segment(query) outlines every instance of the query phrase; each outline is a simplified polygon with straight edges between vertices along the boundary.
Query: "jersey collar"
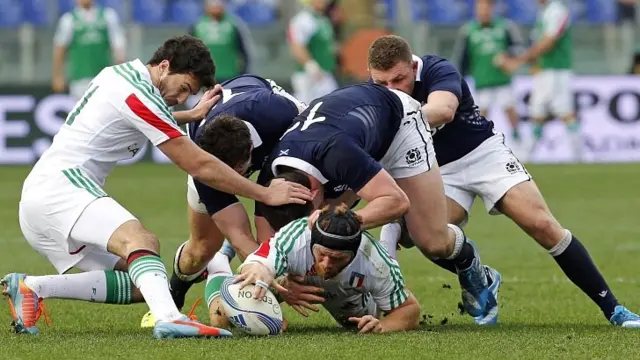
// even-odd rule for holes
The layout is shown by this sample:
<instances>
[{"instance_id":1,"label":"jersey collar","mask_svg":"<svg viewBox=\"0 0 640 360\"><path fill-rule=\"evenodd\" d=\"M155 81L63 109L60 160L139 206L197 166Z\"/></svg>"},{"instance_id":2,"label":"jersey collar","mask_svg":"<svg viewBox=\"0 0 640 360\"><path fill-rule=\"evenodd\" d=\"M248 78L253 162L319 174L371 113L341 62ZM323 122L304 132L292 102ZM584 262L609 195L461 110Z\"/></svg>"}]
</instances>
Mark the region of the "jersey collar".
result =
<instances>
[{"instance_id":1,"label":"jersey collar","mask_svg":"<svg viewBox=\"0 0 640 360\"><path fill-rule=\"evenodd\" d=\"M422 59L414 54L412 56L413 61L416 61L418 64L418 68L416 73L416 77L415 81L419 82L420 80L421 74L423 67L423 63Z\"/></svg>"},{"instance_id":2,"label":"jersey collar","mask_svg":"<svg viewBox=\"0 0 640 360\"><path fill-rule=\"evenodd\" d=\"M286 156L280 156L274 159L271 166L272 171L274 175L278 176L277 166L288 166L302 171L312 176L318 180L323 185L327 183L328 179L315 167L309 163L301 159L284 155Z\"/></svg>"},{"instance_id":3,"label":"jersey collar","mask_svg":"<svg viewBox=\"0 0 640 360\"><path fill-rule=\"evenodd\" d=\"M252 144L254 149L262 145L262 140L259 134L255 128L252 124L248 122L243 120L243 121L247 126L249 129L251 136Z\"/></svg>"}]
</instances>

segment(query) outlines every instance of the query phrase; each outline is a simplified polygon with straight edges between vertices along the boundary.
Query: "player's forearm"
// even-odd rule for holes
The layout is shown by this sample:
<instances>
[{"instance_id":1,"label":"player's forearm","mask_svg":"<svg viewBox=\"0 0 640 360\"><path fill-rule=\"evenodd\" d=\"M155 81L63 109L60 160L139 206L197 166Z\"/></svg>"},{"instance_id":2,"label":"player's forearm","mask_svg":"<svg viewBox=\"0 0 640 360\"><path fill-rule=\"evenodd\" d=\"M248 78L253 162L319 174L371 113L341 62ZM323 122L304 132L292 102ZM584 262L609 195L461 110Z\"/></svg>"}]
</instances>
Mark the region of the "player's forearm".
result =
<instances>
[{"instance_id":1,"label":"player's forearm","mask_svg":"<svg viewBox=\"0 0 640 360\"><path fill-rule=\"evenodd\" d=\"M363 229L371 229L391 222L405 215L409 208L409 200L404 196L383 196L376 198L371 201L364 207L356 211L357 214L362 217L363 222L362 225Z\"/></svg>"},{"instance_id":2,"label":"player's forearm","mask_svg":"<svg viewBox=\"0 0 640 360\"><path fill-rule=\"evenodd\" d=\"M555 39L551 37L546 37L541 40L525 51L526 52L517 58L524 63L530 62L536 60L540 56L551 50L555 42Z\"/></svg>"},{"instance_id":3,"label":"player's forearm","mask_svg":"<svg viewBox=\"0 0 640 360\"><path fill-rule=\"evenodd\" d=\"M429 124L431 128L436 128L452 121L455 115L456 109L453 107L446 104L432 103L428 103L422 106L422 113L423 117Z\"/></svg>"},{"instance_id":4,"label":"player's forearm","mask_svg":"<svg viewBox=\"0 0 640 360\"><path fill-rule=\"evenodd\" d=\"M240 175L230 167L214 156L209 155L206 160L201 160L188 172L195 179L211 187L220 191L245 197L256 200L261 202L265 202L267 192L267 188L257 184L250 180Z\"/></svg>"},{"instance_id":5,"label":"player's forearm","mask_svg":"<svg viewBox=\"0 0 640 360\"><path fill-rule=\"evenodd\" d=\"M52 73L54 76L63 75L64 70L64 63L66 51L66 48L62 46L54 46L53 56L52 63Z\"/></svg>"},{"instance_id":6,"label":"player's forearm","mask_svg":"<svg viewBox=\"0 0 640 360\"><path fill-rule=\"evenodd\" d=\"M116 47L115 46L112 50L112 55L114 62L115 65L123 63L126 61L125 50L124 48Z\"/></svg>"},{"instance_id":7,"label":"player's forearm","mask_svg":"<svg viewBox=\"0 0 640 360\"><path fill-rule=\"evenodd\" d=\"M292 44L291 45L291 52L295 59L297 63L301 65L301 66L305 66L308 63L313 60L310 55L306 48L302 45L294 43Z\"/></svg>"},{"instance_id":8,"label":"player's forearm","mask_svg":"<svg viewBox=\"0 0 640 360\"><path fill-rule=\"evenodd\" d=\"M383 333L390 332L412 330L416 329L419 325L420 307L416 299L411 295L403 305L385 316L380 322Z\"/></svg>"},{"instance_id":9,"label":"player's forearm","mask_svg":"<svg viewBox=\"0 0 640 360\"><path fill-rule=\"evenodd\" d=\"M251 231L251 225L248 216L244 207L241 203L235 203L211 216L213 220L221 232L229 241L233 247L237 252L238 256L242 260L246 259L248 255L252 253L258 248L258 244L254 238Z\"/></svg>"}]
</instances>

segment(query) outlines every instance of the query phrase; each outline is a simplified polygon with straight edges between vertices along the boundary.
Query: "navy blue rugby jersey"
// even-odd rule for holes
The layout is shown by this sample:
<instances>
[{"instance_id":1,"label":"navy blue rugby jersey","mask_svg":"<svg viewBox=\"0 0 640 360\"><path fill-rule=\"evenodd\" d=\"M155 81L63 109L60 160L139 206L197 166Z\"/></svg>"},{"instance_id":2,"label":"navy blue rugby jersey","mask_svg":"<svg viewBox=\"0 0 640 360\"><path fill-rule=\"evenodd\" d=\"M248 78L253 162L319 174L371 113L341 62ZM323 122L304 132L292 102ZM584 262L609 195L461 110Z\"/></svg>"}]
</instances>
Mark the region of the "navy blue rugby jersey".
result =
<instances>
[{"instance_id":1,"label":"navy blue rugby jersey","mask_svg":"<svg viewBox=\"0 0 640 360\"><path fill-rule=\"evenodd\" d=\"M434 147L439 166L441 166L461 158L473 150L488 138L495 134L493 122L480 115L478 108L475 103L468 85L458 70L450 61L435 55L427 55L420 57L414 56L414 61L418 61L418 69L412 97L423 104L427 102L428 95L435 91L447 91L453 93L458 99L459 105L453 120L437 129L432 128Z\"/></svg>"},{"instance_id":2,"label":"navy blue rugby jersey","mask_svg":"<svg viewBox=\"0 0 640 360\"><path fill-rule=\"evenodd\" d=\"M197 143L206 124L216 119L220 115L230 115L244 120L251 131L254 148L251 155L252 163L248 172L247 176L260 169L268 156L276 145L280 138L291 125L293 120L298 114L298 107L293 101L286 97L278 94L281 90L274 84L265 79L252 75L241 75L222 83L223 91L222 97L219 101L210 111L205 119L198 123L192 123L188 125L188 133L191 139ZM214 189L194 179L195 186L202 201L211 215L237 202L237 197Z\"/></svg>"},{"instance_id":3,"label":"navy blue rugby jersey","mask_svg":"<svg viewBox=\"0 0 640 360\"><path fill-rule=\"evenodd\" d=\"M407 100L414 104L414 113L419 112L418 104L404 94L375 84L364 83L341 88L312 102L307 109L298 116L274 149L268 162L261 173L259 182L265 184L283 166L289 166L303 171L315 177L324 185L325 197L336 198L345 191L350 189L357 192L383 168L379 162L388 150L409 108L397 94L401 94Z\"/></svg>"}]
</instances>

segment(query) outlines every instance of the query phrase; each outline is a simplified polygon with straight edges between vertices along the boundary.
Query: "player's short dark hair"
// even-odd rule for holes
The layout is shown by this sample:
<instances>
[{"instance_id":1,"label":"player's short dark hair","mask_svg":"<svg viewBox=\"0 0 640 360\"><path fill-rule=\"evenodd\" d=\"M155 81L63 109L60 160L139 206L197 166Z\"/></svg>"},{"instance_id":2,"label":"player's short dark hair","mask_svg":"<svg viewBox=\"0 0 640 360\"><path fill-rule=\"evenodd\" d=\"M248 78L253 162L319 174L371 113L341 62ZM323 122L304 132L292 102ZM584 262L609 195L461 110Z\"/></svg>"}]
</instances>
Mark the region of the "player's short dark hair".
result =
<instances>
[{"instance_id":1,"label":"player's short dark hair","mask_svg":"<svg viewBox=\"0 0 640 360\"><path fill-rule=\"evenodd\" d=\"M276 206L271 206L264 204L260 204L262 214L274 230L276 231L293 221L310 215L313 210L313 205L310 201L304 204L288 204ZM287 167L283 167L282 172L273 179L283 179L287 181L297 183L311 189L311 182L308 176L300 171Z\"/></svg>"},{"instance_id":2,"label":"player's short dark hair","mask_svg":"<svg viewBox=\"0 0 640 360\"><path fill-rule=\"evenodd\" d=\"M197 145L207 152L215 156L229 166L234 167L243 165L250 160L252 143L250 130L246 124L239 118L232 116L223 114L216 117L206 124L200 136L197 140Z\"/></svg>"},{"instance_id":3,"label":"player's short dark hair","mask_svg":"<svg viewBox=\"0 0 640 360\"><path fill-rule=\"evenodd\" d=\"M385 35L377 38L371 45L368 52L368 65L370 69L385 71L390 69L400 62L405 62L412 63L412 51L407 41L401 37L396 35Z\"/></svg>"},{"instance_id":4,"label":"player's short dark hair","mask_svg":"<svg viewBox=\"0 0 640 360\"><path fill-rule=\"evenodd\" d=\"M201 87L210 88L215 85L215 65L209 50L201 40L190 35L183 35L170 38L161 45L154 53L148 63L148 65L157 65L164 60L168 60L170 73L185 74L190 74L197 79Z\"/></svg>"}]
</instances>

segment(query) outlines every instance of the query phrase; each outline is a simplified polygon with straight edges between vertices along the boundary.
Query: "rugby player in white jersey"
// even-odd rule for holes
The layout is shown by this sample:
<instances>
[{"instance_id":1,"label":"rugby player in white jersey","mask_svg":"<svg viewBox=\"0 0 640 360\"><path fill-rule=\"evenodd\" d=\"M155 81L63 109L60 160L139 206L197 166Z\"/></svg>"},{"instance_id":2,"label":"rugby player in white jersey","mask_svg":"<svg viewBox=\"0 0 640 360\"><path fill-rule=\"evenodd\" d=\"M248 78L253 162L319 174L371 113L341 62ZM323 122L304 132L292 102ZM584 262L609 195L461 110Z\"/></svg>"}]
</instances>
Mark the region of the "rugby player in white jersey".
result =
<instances>
[{"instance_id":1,"label":"rugby player in white jersey","mask_svg":"<svg viewBox=\"0 0 640 360\"><path fill-rule=\"evenodd\" d=\"M86 272L80 274L45 276L41 277L15 273L9 274L1 280L14 318L13 325L15 332L36 334L40 299L50 297L125 304L144 299L156 319L153 335L157 338L231 336L229 332L200 324L181 314L174 303L169 292L165 267L158 254L159 240L141 224L139 220L105 193L102 188L108 175L120 160L131 158L149 140L179 167L204 184L223 191L274 204L301 203L311 199L309 191L302 186L284 182L276 183L268 188L257 185L197 146L180 128L177 124L202 119L217 99L213 92L207 92L197 109L171 114L169 107L184 103L189 95L214 86L215 66L208 50L200 40L190 36L169 38L155 53L147 64L136 60L102 70L94 79L82 98L71 112L50 147L36 164L24 182L19 209L19 222L27 242L41 254L47 257L61 275L73 267Z\"/></svg>"},{"instance_id":2,"label":"rugby player in white jersey","mask_svg":"<svg viewBox=\"0 0 640 360\"><path fill-rule=\"evenodd\" d=\"M381 245L378 240L362 230L362 219L345 205L335 207L325 207L310 230L308 217L304 217L287 224L246 259L240 268L240 273L234 281L242 282L242 286L255 283L254 298L261 299L270 285L279 286L273 279L286 273L290 275L304 277L304 282L324 289L322 305L340 325L349 328L358 328L360 333L379 333L417 329L421 307L416 298L408 291L398 264ZM207 283L207 297L212 325L228 328L228 320L220 303L220 286L225 279L232 275L229 261L220 252L209 266L210 276ZM263 214L269 218L268 210Z\"/></svg>"}]
</instances>

